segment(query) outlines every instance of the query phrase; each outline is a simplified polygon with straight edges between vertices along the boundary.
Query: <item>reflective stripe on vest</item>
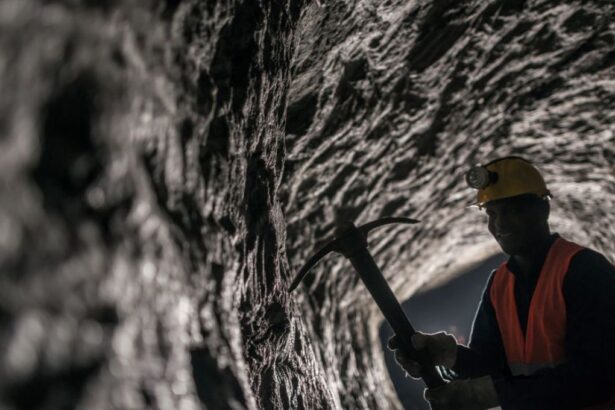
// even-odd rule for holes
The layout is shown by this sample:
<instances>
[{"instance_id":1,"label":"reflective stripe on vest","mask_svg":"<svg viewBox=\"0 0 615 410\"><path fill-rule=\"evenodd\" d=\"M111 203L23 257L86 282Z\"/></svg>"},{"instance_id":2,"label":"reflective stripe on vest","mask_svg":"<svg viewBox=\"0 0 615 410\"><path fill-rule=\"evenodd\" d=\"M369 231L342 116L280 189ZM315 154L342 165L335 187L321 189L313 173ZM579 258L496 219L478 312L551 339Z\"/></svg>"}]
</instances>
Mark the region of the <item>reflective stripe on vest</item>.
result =
<instances>
[{"instance_id":1,"label":"reflective stripe on vest","mask_svg":"<svg viewBox=\"0 0 615 410\"><path fill-rule=\"evenodd\" d=\"M515 297L515 284L514 275L508 268L505 261L496 271L490 291L490 296L495 312L509 366L512 374L528 376L543 368L554 367L566 361L565 341L566 329L566 307L562 289L564 279L573 256L584 247L558 237L550 248L539 276L537 284L531 299L525 336L520 325ZM615 396L607 404L591 407L591 409L615 409Z\"/></svg>"},{"instance_id":2,"label":"reflective stripe on vest","mask_svg":"<svg viewBox=\"0 0 615 410\"><path fill-rule=\"evenodd\" d=\"M509 362L508 364L512 374L515 375L519 375L528 376L543 368L552 368L564 362L561 362L556 364L550 363L527 363Z\"/></svg>"}]
</instances>

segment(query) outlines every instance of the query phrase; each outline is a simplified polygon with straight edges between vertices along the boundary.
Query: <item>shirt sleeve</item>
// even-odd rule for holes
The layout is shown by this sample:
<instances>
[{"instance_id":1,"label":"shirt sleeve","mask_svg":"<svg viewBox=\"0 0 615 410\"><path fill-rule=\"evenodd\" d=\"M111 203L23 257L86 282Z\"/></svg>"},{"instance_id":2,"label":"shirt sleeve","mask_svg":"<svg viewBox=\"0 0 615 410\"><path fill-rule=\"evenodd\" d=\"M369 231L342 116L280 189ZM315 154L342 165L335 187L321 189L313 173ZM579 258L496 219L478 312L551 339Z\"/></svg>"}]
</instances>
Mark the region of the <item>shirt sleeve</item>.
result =
<instances>
[{"instance_id":1,"label":"shirt sleeve","mask_svg":"<svg viewBox=\"0 0 615 410\"><path fill-rule=\"evenodd\" d=\"M567 330L565 343L568 358L565 363L554 368L544 369L528 377L513 377L493 378L502 410L563 409L577 409L592 405L606 402L615 392L615 268L599 253L586 249L578 253L572 260L563 285L563 290L567 312Z\"/></svg>"}]
</instances>

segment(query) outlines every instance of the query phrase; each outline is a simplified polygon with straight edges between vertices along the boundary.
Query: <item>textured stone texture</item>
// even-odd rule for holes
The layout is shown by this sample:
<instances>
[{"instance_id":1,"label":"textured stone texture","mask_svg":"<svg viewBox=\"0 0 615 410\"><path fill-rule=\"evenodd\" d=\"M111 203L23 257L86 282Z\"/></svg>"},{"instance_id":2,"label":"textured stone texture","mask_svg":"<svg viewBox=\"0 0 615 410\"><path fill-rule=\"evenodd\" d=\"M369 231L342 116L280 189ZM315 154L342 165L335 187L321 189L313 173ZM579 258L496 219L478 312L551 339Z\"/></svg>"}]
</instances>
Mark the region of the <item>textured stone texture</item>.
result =
<instances>
[{"instance_id":1,"label":"textured stone texture","mask_svg":"<svg viewBox=\"0 0 615 410\"><path fill-rule=\"evenodd\" d=\"M15 409L384 408L398 406L382 360L376 329L381 318L346 261L330 255L293 295L285 291L292 275L344 218L361 223L381 216L400 215L422 219L420 226L384 228L374 234L371 248L401 300L423 286L434 286L495 251L479 212L465 208L472 198L461 177L469 164L501 155L518 154L531 158L543 169L554 194L552 225L563 234L614 256L615 147L614 6L606 1L413 1L180 1L2 0L0 8L0 405Z\"/></svg>"}]
</instances>

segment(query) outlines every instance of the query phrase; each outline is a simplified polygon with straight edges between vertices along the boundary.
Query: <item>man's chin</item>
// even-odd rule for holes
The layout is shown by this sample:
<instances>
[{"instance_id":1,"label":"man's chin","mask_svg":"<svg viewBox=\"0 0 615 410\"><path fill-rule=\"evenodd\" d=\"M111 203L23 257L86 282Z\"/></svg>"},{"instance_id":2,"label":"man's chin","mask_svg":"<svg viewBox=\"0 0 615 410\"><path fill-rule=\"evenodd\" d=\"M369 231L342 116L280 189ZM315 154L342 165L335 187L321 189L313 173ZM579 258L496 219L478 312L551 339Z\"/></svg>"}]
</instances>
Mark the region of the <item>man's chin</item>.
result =
<instances>
[{"instance_id":1,"label":"man's chin","mask_svg":"<svg viewBox=\"0 0 615 410\"><path fill-rule=\"evenodd\" d=\"M515 246L511 244L499 243L502 252L510 256L514 256L519 254L520 250L518 246Z\"/></svg>"}]
</instances>

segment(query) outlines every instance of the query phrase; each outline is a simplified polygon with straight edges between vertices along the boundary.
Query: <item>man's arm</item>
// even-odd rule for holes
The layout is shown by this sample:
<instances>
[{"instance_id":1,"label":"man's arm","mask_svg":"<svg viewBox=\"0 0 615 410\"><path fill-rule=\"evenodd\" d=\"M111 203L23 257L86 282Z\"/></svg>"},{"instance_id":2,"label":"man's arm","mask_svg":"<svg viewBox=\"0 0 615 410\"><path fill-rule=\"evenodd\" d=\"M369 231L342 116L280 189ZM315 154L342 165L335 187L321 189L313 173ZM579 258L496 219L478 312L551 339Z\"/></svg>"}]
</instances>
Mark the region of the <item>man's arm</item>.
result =
<instances>
[{"instance_id":1,"label":"man's arm","mask_svg":"<svg viewBox=\"0 0 615 410\"><path fill-rule=\"evenodd\" d=\"M461 378L472 378L490 375L493 377L501 377L510 375L494 309L490 299L490 290L495 272L494 270L488 280L472 326L469 347L462 346L458 346L457 355L457 359L453 369Z\"/></svg>"}]
</instances>

